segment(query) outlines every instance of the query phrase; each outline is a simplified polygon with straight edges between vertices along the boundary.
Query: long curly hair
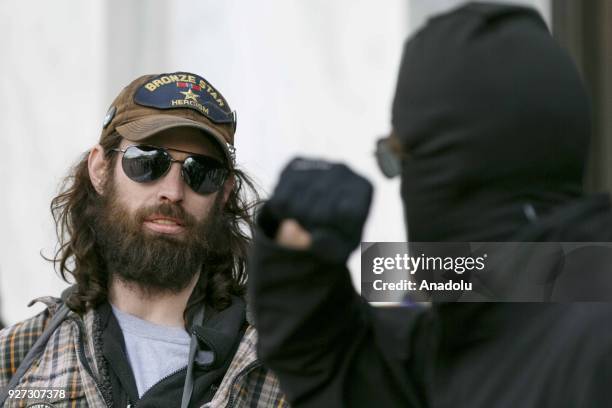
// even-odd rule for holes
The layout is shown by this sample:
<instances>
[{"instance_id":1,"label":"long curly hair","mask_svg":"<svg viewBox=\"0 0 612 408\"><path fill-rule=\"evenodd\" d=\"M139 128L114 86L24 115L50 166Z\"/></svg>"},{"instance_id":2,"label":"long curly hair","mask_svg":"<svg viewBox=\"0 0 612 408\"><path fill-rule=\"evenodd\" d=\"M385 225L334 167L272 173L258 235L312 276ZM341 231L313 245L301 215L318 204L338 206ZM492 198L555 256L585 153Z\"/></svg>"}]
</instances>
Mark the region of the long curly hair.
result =
<instances>
[{"instance_id":1,"label":"long curly hair","mask_svg":"<svg viewBox=\"0 0 612 408\"><path fill-rule=\"evenodd\" d=\"M61 185L60 192L51 202L50 208L55 223L58 246L53 258L45 258L54 263L57 272L66 283L77 284L66 301L67 306L79 314L107 300L109 284L109 276L104 259L99 251L94 226L95 206L101 198L93 186L88 173L88 151L72 169ZM222 310L231 304L231 296L243 296L247 277L246 270L247 253L253 230L253 210L259 201L259 197L252 180L241 170L234 168L231 172L235 181L235 185L222 212L223 221L226 227L222 231L223 237L214 237L225 242L223 252L218 253L206 269L206 274L202 273L189 300L184 315L188 322L195 312L195 307L203 302L217 310ZM105 152L111 152L118 147L122 139L121 135L116 132L104 139L101 145ZM107 154L109 170L115 165L117 158L116 154Z\"/></svg>"}]
</instances>

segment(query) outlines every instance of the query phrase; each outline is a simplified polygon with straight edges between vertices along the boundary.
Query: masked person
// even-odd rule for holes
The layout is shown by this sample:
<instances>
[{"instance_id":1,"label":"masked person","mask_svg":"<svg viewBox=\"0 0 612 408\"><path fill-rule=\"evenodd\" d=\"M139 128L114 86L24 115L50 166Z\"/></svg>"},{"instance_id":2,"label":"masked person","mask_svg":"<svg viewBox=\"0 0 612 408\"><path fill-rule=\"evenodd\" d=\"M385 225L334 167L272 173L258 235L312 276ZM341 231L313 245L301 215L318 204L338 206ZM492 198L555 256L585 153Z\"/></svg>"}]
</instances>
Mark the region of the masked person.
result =
<instances>
[{"instance_id":1,"label":"masked person","mask_svg":"<svg viewBox=\"0 0 612 408\"><path fill-rule=\"evenodd\" d=\"M48 297L36 300L47 305L46 311L0 332L0 388L5 391L9 406L38 398L57 407L198 407L287 406L274 377L259 363L255 351L256 333L248 321L243 293L246 276L246 251L249 244L248 229L252 226L248 189L254 188L247 175L235 166L234 134L237 120L224 97L205 78L185 72L141 76L123 89L114 101L105 117L100 141L79 161L51 206L58 231L59 249L55 258L64 279L76 282L60 299ZM27 390L40 390L34 396ZM27 391L19 397L18 390Z\"/></svg>"},{"instance_id":2,"label":"masked person","mask_svg":"<svg viewBox=\"0 0 612 408\"><path fill-rule=\"evenodd\" d=\"M275 372L293 407L604 407L612 402L612 306L606 303L436 303L427 309L411 307L373 308L354 291L346 264L350 252L358 245L373 193L370 183L343 165L297 158L286 167L272 196L260 211L249 280L260 338L258 349L262 359ZM406 43L393 107L393 134L389 150L400 155L401 191L410 242L527 241L610 241L612 230L611 206L607 196L585 196L581 189L590 128L588 99L570 58L555 44L539 14L529 8L475 3L436 17Z\"/></svg>"}]
</instances>

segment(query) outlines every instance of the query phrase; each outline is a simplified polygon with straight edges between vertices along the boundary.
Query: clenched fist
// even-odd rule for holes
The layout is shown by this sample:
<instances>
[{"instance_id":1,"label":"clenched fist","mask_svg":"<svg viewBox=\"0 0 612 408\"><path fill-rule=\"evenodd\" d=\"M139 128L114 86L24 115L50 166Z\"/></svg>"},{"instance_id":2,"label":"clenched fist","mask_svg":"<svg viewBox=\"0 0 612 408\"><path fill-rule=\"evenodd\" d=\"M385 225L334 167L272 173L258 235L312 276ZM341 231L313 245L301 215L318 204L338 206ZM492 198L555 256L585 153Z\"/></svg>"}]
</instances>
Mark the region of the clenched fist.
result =
<instances>
[{"instance_id":1,"label":"clenched fist","mask_svg":"<svg viewBox=\"0 0 612 408\"><path fill-rule=\"evenodd\" d=\"M372 185L364 178L356 174L345 165L296 157L282 171L279 182L270 198L264 205L258 217L258 224L269 237L275 238L282 223L284 231L292 230L301 241L296 247L308 245L314 254L331 263L345 263L350 253L360 243L363 226L367 217L372 197ZM289 220L294 220L308 232L310 236L302 234Z\"/></svg>"}]
</instances>

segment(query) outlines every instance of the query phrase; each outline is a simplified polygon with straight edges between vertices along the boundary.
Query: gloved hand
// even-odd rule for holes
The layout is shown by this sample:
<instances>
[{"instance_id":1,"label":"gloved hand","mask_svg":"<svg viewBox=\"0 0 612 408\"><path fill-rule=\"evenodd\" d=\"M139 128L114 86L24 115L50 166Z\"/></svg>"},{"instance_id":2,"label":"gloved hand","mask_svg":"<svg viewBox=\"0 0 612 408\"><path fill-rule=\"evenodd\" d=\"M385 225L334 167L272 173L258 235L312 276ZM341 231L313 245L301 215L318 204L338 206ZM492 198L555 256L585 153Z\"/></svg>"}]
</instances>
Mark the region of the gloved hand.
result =
<instances>
[{"instance_id":1,"label":"gloved hand","mask_svg":"<svg viewBox=\"0 0 612 408\"><path fill-rule=\"evenodd\" d=\"M346 165L295 157L285 168L281 174L279 182L269 200L264 204L258 217L258 224L270 238L274 238L281 222L287 219L294 219L312 235L311 251L323 260L333 263L345 263L352 250L360 243L362 231L371 203L373 187L368 180L352 172Z\"/></svg>"}]
</instances>

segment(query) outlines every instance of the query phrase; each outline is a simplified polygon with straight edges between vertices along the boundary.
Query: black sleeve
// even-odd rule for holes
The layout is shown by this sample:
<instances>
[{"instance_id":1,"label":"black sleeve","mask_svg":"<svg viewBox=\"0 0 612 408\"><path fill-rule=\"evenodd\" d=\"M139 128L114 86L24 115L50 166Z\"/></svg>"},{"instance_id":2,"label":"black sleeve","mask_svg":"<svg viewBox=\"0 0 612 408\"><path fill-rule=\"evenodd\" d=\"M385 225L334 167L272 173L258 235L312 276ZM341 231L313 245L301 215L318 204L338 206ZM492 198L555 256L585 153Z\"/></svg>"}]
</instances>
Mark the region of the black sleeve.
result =
<instances>
[{"instance_id":1,"label":"black sleeve","mask_svg":"<svg viewBox=\"0 0 612 408\"><path fill-rule=\"evenodd\" d=\"M259 335L258 352L260 357L278 376L282 388L294 407L338 407L383 406L419 407L422 399L413 379L414 367L410 365L410 339L421 314L417 309L399 308L387 311L374 310L354 291L349 273L344 265L325 264L307 251L290 250L277 245L260 232L256 237L250 260L249 284Z\"/></svg>"},{"instance_id":2,"label":"black sleeve","mask_svg":"<svg viewBox=\"0 0 612 408\"><path fill-rule=\"evenodd\" d=\"M579 389L582 392L577 392L579 401L576 406L593 407L604 407L609 406L612 399L612 350L609 349L604 355L599 357L597 361L590 371L584 373L583 381L584 387Z\"/></svg>"}]
</instances>

